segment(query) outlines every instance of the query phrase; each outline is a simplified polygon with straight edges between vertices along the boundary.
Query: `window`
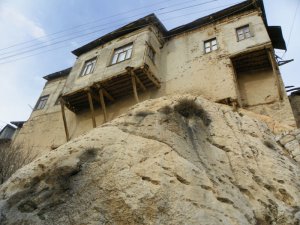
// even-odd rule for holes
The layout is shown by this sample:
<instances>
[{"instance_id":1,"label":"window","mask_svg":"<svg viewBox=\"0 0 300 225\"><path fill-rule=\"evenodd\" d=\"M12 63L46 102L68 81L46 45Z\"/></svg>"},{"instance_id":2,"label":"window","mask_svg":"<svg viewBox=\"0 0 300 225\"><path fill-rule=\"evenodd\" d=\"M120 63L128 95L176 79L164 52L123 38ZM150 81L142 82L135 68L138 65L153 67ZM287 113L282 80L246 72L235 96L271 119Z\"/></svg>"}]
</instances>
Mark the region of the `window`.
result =
<instances>
[{"instance_id":1,"label":"window","mask_svg":"<svg viewBox=\"0 0 300 225\"><path fill-rule=\"evenodd\" d=\"M149 46L148 51L148 55L150 59L151 59L154 64L155 61L155 54L156 54L154 50L151 46Z\"/></svg>"},{"instance_id":2,"label":"window","mask_svg":"<svg viewBox=\"0 0 300 225\"><path fill-rule=\"evenodd\" d=\"M49 97L49 95L44 96L40 97L34 109L36 110L43 109L44 108Z\"/></svg>"},{"instance_id":3,"label":"window","mask_svg":"<svg viewBox=\"0 0 300 225\"><path fill-rule=\"evenodd\" d=\"M114 50L114 52L111 64L112 64L112 65L126 60L131 58L133 45L132 43L127 45Z\"/></svg>"},{"instance_id":4,"label":"window","mask_svg":"<svg viewBox=\"0 0 300 225\"><path fill-rule=\"evenodd\" d=\"M251 37L251 35L249 25L245 25L247 26L240 27L236 29L237 37L238 41L242 41L243 40Z\"/></svg>"},{"instance_id":5,"label":"window","mask_svg":"<svg viewBox=\"0 0 300 225\"><path fill-rule=\"evenodd\" d=\"M218 49L217 42L216 38L214 38L209 40L208 40L204 42L205 53L210 53L210 52Z\"/></svg>"},{"instance_id":6,"label":"window","mask_svg":"<svg viewBox=\"0 0 300 225\"><path fill-rule=\"evenodd\" d=\"M86 61L84 65L83 69L80 76L84 76L89 74L93 72L95 67L96 62L96 58L93 58L93 59Z\"/></svg>"}]
</instances>

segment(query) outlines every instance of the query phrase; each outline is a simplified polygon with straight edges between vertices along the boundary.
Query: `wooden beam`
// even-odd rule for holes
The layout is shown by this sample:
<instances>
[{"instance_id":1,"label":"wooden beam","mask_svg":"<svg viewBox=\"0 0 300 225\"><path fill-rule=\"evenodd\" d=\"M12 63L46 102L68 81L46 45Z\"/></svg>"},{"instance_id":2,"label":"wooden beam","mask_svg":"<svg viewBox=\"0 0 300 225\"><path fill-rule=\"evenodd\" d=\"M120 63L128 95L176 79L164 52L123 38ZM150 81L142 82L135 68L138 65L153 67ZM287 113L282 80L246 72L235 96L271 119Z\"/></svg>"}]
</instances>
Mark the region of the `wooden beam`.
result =
<instances>
[{"instance_id":1,"label":"wooden beam","mask_svg":"<svg viewBox=\"0 0 300 225\"><path fill-rule=\"evenodd\" d=\"M273 75L274 74L277 87L280 100L283 100L283 92L281 87L281 83L279 79L279 75L277 71L278 71L277 69L277 65L275 65L275 60L272 54L271 49L267 49L267 51L268 57L271 63L273 71Z\"/></svg>"},{"instance_id":2,"label":"wooden beam","mask_svg":"<svg viewBox=\"0 0 300 225\"><path fill-rule=\"evenodd\" d=\"M126 69L131 76L132 85L133 89L134 96L137 103L139 103L139 100L137 90L136 82L136 78L133 73L132 70L134 69L131 67L126 67Z\"/></svg>"},{"instance_id":3,"label":"wooden beam","mask_svg":"<svg viewBox=\"0 0 300 225\"><path fill-rule=\"evenodd\" d=\"M104 93L102 92L104 92L102 88L100 88L99 93L101 106L103 113L104 117L104 121L107 122L107 114L105 102L104 97Z\"/></svg>"},{"instance_id":4,"label":"wooden beam","mask_svg":"<svg viewBox=\"0 0 300 225\"><path fill-rule=\"evenodd\" d=\"M116 100L105 90L105 87L104 89L100 83L95 83L94 86L100 90L101 88L102 90L102 91L106 98L107 97L111 102L112 100L112 102ZM101 102L100 103L101 105Z\"/></svg>"},{"instance_id":5,"label":"wooden beam","mask_svg":"<svg viewBox=\"0 0 300 225\"><path fill-rule=\"evenodd\" d=\"M153 76L147 68L144 68L143 71L147 76L149 80L151 80L154 85L158 88L162 87L161 86L159 83Z\"/></svg>"},{"instance_id":6,"label":"wooden beam","mask_svg":"<svg viewBox=\"0 0 300 225\"><path fill-rule=\"evenodd\" d=\"M102 89L103 93L105 96L106 97L111 101L112 101L112 102L116 100L103 88Z\"/></svg>"},{"instance_id":7,"label":"wooden beam","mask_svg":"<svg viewBox=\"0 0 300 225\"><path fill-rule=\"evenodd\" d=\"M93 103L92 96L90 91L87 92L88 97L89 105L91 113L93 128L97 127L96 126L95 114L94 109Z\"/></svg>"},{"instance_id":8,"label":"wooden beam","mask_svg":"<svg viewBox=\"0 0 300 225\"><path fill-rule=\"evenodd\" d=\"M136 80L139 84L143 90L144 91L146 91L146 87L144 85L136 75L134 74Z\"/></svg>"},{"instance_id":9,"label":"wooden beam","mask_svg":"<svg viewBox=\"0 0 300 225\"><path fill-rule=\"evenodd\" d=\"M68 129L67 124L65 113L65 103L63 99L61 98L60 102L61 104L61 109L62 115L64 126L66 137L67 142L70 140L69 133Z\"/></svg>"}]
</instances>

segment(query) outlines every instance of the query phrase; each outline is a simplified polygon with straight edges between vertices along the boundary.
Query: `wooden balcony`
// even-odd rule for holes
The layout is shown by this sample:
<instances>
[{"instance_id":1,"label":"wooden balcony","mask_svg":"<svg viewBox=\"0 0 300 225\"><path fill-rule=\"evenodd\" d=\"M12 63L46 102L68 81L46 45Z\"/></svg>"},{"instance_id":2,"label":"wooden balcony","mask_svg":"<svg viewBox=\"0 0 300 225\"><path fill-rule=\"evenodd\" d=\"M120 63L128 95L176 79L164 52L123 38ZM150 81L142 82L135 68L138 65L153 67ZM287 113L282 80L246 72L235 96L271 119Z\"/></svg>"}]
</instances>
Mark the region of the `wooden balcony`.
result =
<instances>
[{"instance_id":1,"label":"wooden balcony","mask_svg":"<svg viewBox=\"0 0 300 225\"><path fill-rule=\"evenodd\" d=\"M72 93L61 96L67 108L75 113L78 113L82 111L90 108L89 95L93 98L93 107L101 107L101 102L100 100L102 91L106 104L110 104L126 96L133 95L137 98L138 92L147 90L153 88L160 88L160 82L153 74L149 69L147 65L143 65L145 66L137 68L127 67L126 72L101 81L97 82L90 86Z\"/></svg>"},{"instance_id":2,"label":"wooden balcony","mask_svg":"<svg viewBox=\"0 0 300 225\"><path fill-rule=\"evenodd\" d=\"M98 82L96 82L90 86L86 87L75 92L70 93L66 94L61 97L61 109L65 130L67 142L70 139L66 117L65 112L65 106L73 112L77 114L85 110L90 110L91 114L92 123L93 127L96 127L96 122L94 109L101 106L105 122L107 119L106 104L112 104L120 100L126 96L133 95L136 101L139 102L138 92L145 91L149 89L156 88L160 88L160 82L149 69L149 67L145 64L144 66L137 68L130 67L126 67L126 72L120 74Z\"/></svg>"}]
</instances>

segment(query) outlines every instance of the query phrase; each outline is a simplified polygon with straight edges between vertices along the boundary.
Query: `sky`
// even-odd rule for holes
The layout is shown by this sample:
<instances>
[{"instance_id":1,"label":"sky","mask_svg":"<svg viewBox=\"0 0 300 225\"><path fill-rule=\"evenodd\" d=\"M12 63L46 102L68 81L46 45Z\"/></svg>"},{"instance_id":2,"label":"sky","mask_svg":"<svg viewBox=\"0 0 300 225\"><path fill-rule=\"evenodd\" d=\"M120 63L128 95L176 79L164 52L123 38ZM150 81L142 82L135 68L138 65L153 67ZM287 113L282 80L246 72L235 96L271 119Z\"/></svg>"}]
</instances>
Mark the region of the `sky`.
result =
<instances>
[{"instance_id":1,"label":"sky","mask_svg":"<svg viewBox=\"0 0 300 225\"><path fill-rule=\"evenodd\" d=\"M0 0L0 28L1 32L0 39L0 98L1 102L0 111L0 128L11 121L24 121L28 119L45 83L43 76L59 71L72 66L77 58L71 52L71 51L119 27L153 12L155 13L168 29L176 27L240 2L239 0L122 0L99 1L94 0ZM288 52L280 50L276 51L277 55L286 59L295 59L293 62L280 67L285 85L293 85L300 88L300 77L298 73L300 57L300 44L299 40L300 32L300 0L264 0L267 17L269 25L278 25L282 27L285 40L288 46Z\"/></svg>"}]
</instances>

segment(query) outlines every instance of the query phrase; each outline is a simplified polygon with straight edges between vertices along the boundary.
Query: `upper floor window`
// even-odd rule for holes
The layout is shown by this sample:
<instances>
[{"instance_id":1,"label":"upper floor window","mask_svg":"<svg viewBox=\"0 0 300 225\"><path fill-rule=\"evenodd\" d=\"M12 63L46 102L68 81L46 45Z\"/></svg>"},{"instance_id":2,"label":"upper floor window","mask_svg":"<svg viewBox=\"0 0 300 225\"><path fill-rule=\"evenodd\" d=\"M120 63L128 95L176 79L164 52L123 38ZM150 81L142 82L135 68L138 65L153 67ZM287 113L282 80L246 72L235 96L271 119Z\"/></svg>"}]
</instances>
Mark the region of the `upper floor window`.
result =
<instances>
[{"instance_id":1,"label":"upper floor window","mask_svg":"<svg viewBox=\"0 0 300 225\"><path fill-rule=\"evenodd\" d=\"M130 44L123 46L114 50L114 52L111 64L112 64L112 65L126 60L131 58L133 45L131 42Z\"/></svg>"},{"instance_id":2,"label":"upper floor window","mask_svg":"<svg viewBox=\"0 0 300 225\"><path fill-rule=\"evenodd\" d=\"M45 106L49 97L49 95L45 95L45 96L40 97L37 103L36 104L35 108L33 109L36 110L43 109Z\"/></svg>"},{"instance_id":3,"label":"upper floor window","mask_svg":"<svg viewBox=\"0 0 300 225\"><path fill-rule=\"evenodd\" d=\"M218 39L214 38L209 40L208 40L204 42L205 53L209 53L210 52L218 49L217 40Z\"/></svg>"},{"instance_id":4,"label":"upper floor window","mask_svg":"<svg viewBox=\"0 0 300 225\"><path fill-rule=\"evenodd\" d=\"M155 57L156 53L152 47L150 46L149 45L148 51L148 55L150 59L151 59L154 64L155 61Z\"/></svg>"},{"instance_id":5,"label":"upper floor window","mask_svg":"<svg viewBox=\"0 0 300 225\"><path fill-rule=\"evenodd\" d=\"M249 25L245 25L245 26L240 27L236 29L237 37L238 41L242 41L243 40L251 37L250 29Z\"/></svg>"},{"instance_id":6,"label":"upper floor window","mask_svg":"<svg viewBox=\"0 0 300 225\"><path fill-rule=\"evenodd\" d=\"M89 74L93 72L95 67L96 62L96 58L92 58L94 59L91 59L85 62L83 69L80 76L84 76Z\"/></svg>"}]
</instances>

